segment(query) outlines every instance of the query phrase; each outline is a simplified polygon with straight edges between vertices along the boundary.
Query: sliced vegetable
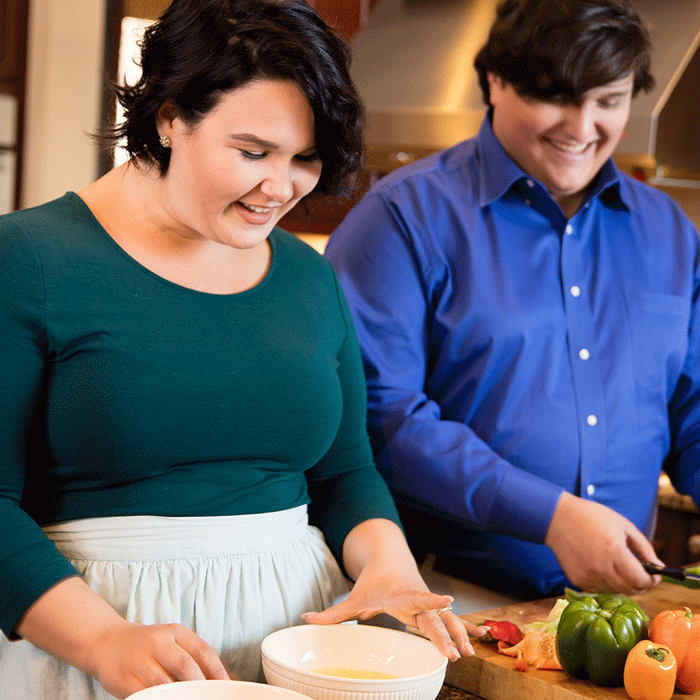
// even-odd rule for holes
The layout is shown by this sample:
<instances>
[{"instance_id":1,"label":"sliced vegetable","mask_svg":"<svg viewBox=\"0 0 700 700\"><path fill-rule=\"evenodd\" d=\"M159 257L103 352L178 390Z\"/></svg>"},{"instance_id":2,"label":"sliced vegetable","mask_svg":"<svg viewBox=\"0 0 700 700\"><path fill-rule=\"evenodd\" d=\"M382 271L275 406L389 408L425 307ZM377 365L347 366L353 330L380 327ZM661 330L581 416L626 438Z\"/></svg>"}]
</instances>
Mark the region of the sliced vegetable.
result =
<instances>
[{"instance_id":1,"label":"sliced vegetable","mask_svg":"<svg viewBox=\"0 0 700 700\"><path fill-rule=\"evenodd\" d=\"M479 638L480 640L488 643L490 642L503 641L510 645L518 644L523 638L523 633L517 625L509 621L503 621L485 620L481 625L490 627L490 631L485 635Z\"/></svg>"},{"instance_id":2,"label":"sliced vegetable","mask_svg":"<svg viewBox=\"0 0 700 700\"><path fill-rule=\"evenodd\" d=\"M623 674L626 658L633 647L646 636L648 617L633 600L619 596L587 596L573 600L562 612L556 634L556 652L563 669L572 676L592 680L596 685L618 686L623 685Z\"/></svg>"},{"instance_id":3,"label":"sliced vegetable","mask_svg":"<svg viewBox=\"0 0 700 700\"><path fill-rule=\"evenodd\" d=\"M536 621L523 625L523 632L543 630L551 634L555 634L558 626L559 620L563 611L568 605L569 601L563 598L559 598L543 621Z\"/></svg>"},{"instance_id":4,"label":"sliced vegetable","mask_svg":"<svg viewBox=\"0 0 700 700\"><path fill-rule=\"evenodd\" d=\"M583 598L592 598L598 602L601 606L610 601L619 600L630 601L631 599L624 595L619 593L596 593L577 591L567 587L565 590L565 599L570 602Z\"/></svg>"},{"instance_id":5,"label":"sliced vegetable","mask_svg":"<svg viewBox=\"0 0 700 700\"><path fill-rule=\"evenodd\" d=\"M670 700L674 692L677 672L677 661L672 651L665 646L657 644L649 640L642 640L632 648L625 662L623 678L625 689L632 700Z\"/></svg>"},{"instance_id":6,"label":"sliced vegetable","mask_svg":"<svg viewBox=\"0 0 700 700\"><path fill-rule=\"evenodd\" d=\"M523 624L524 638L514 646L510 647L503 642L499 642L499 652L516 658L515 670L525 671L531 666L540 669L561 670L562 668L556 653L556 632L562 611L569 605L568 601L564 599L558 599L544 620Z\"/></svg>"},{"instance_id":7,"label":"sliced vegetable","mask_svg":"<svg viewBox=\"0 0 700 700\"><path fill-rule=\"evenodd\" d=\"M675 656L678 666L676 684L681 691L688 693L694 693L700 690L700 616L693 615L689 608L682 610L668 610L658 613L651 624L650 638L654 643L667 646Z\"/></svg>"},{"instance_id":8,"label":"sliced vegetable","mask_svg":"<svg viewBox=\"0 0 700 700\"><path fill-rule=\"evenodd\" d=\"M678 579L663 575L661 580L694 589L700 588L700 581L693 578L687 578L681 582ZM684 567L687 574L691 574L696 576L700 576L700 566L695 566L693 567Z\"/></svg>"},{"instance_id":9,"label":"sliced vegetable","mask_svg":"<svg viewBox=\"0 0 700 700\"><path fill-rule=\"evenodd\" d=\"M555 641L555 634L542 630L537 631L526 631L523 640L514 646L499 648L500 653L516 658L515 670L525 671L530 666L540 669L559 670L563 669L556 654Z\"/></svg>"}]
</instances>

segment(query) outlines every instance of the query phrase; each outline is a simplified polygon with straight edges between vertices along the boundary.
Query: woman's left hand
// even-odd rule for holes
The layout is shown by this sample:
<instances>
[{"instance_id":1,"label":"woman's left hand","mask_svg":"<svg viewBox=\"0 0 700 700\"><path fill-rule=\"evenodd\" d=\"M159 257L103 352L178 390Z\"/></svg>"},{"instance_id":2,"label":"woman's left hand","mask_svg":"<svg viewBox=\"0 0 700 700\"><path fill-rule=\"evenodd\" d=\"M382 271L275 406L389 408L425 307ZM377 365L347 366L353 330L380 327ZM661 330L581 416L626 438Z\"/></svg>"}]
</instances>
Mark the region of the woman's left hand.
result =
<instances>
[{"instance_id":1,"label":"woman's left hand","mask_svg":"<svg viewBox=\"0 0 700 700\"><path fill-rule=\"evenodd\" d=\"M370 581L366 587L359 578L349 596L340 602L322 612L312 612L304 614L305 621L312 624L331 624L351 620L367 620L381 613L386 613L403 623L417 628L436 645L438 649L452 661L475 653L468 636L479 637L486 633L485 629L463 621L449 609L445 610L453 600L450 596L435 594L425 590L396 589L394 579L391 591L378 580Z\"/></svg>"},{"instance_id":2,"label":"woman's left hand","mask_svg":"<svg viewBox=\"0 0 700 700\"><path fill-rule=\"evenodd\" d=\"M383 612L405 624L417 628L436 645L438 649L453 662L463 655L473 655L474 651L468 636L481 637L487 630L462 620L449 607L454 598L447 595L441 595L430 592L420 574L400 529L388 520L370 520L357 525L346 538L343 548L345 568L352 577L357 572L356 581L348 597L322 612L307 613L303 616L306 622L314 624L331 624L351 620L367 620Z\"/></svg>"}]
</instances>

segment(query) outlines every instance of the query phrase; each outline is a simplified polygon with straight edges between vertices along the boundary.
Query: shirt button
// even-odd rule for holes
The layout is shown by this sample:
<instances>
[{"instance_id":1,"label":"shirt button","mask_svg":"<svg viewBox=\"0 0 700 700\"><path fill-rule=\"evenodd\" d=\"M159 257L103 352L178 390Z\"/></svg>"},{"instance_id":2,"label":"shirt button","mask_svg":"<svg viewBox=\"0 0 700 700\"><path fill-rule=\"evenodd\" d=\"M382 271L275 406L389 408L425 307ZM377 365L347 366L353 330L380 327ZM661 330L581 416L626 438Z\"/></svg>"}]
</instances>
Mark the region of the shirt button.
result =
<instances>
[{"instance_id":1,"label":"shirt button","mask_svg":"<svg viewBox=\"0 0 700 700\"><path fill-rule=\"evenodd\" d=\"M534 188L535 185L533 180L531 179L527 179L526 183L529 188Z\"/></svg>"},{"instance_id":2,"label":"shirt button","mask_svg":"<svg viewBox=\"0 0 700 700\"><path fill-rule=\"evenodd\" d=\"M590 207L590 202L586 202L584 205L584 206L586 209Z\"/></svg>"},{"instance_id":3,"label":"shirt button","mask_svg":"<svg viewBox=\"0 0 700 700\"><path fill-rule=\"evenodd\" d=\"M573 232L573 227L571 224L567 224L567 225L565 228L565 232L567 235L571 235Z\"/></svg>"},{"instance_id":4,"label":"shirt button","mask_svg":"<svg viewBox=\"0 0 700 700\"><path fill-rule=\"evenodd\" d=\"M596 425L598 420L596 416L594 415L589 415L587 418L587 422L589 426L593 426L592 427Z\"/></svg>"},{"instance_id":5,"label":"shirt button","mask_svg":"<svg viewBox=\"0 0 700 700\"><path fill-rule=\"evenodd\" d=\"M587 487L587 495L589 496L593 496L595 492L595 488L593 484L589 484Z\"/></svg>"},{"instance_id":6,"label":"shirt button","mask_svg":"<svg viewBox=\"0 0 700 700\"><path fill-rule=\"evenodd\" d=\"M577 286L572 286L570 290L572 296L576 297L580 296L581 291L579 287Z\"/></svg>"},{"instance_id":7,"label":"shirt button","mask_svg":"<svg viewBox=\"0 0 700 700\"><path fill-rule=\"evenodd\" d=\"M579 351L579 357L583 360L588 360L590 356L590 355L589 351L585 348L584 348Z\"/></svg>"}]
</instances>

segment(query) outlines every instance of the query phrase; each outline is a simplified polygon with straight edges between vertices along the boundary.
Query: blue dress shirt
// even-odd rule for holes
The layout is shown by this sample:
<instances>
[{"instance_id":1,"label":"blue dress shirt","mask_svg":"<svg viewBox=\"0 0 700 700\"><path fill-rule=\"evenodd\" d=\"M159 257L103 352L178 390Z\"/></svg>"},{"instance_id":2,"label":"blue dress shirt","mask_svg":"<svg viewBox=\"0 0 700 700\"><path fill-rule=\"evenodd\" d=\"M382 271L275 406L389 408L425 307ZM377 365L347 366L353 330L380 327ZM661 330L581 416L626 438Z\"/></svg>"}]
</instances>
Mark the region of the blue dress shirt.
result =
<instances>
[{"instance_id":1,"label":"blue dress shirt","mask_svg":"<svg viewBox=\"0 0 700 700\"><path fill-rule=\"evenodd\" d=\"M611 161L605 163L581 209L569 221L544 187L521 170L500 146L486 117L478 136L399 170L380 180L351 212L330 239L326 253L338 273L351 308L363 353L368 389L369 428L376 459L399 504L426 514L410 527L422 531L424 546L456 561L475 579L526 597L560 592L568 583L551 550L542 544L560 495L565 490L615 509L648 534L653 525L659 473L664 466L678 489L700 502L700 249L697 231L672 198L619 172Z\"/></svg>"}]
</instances>

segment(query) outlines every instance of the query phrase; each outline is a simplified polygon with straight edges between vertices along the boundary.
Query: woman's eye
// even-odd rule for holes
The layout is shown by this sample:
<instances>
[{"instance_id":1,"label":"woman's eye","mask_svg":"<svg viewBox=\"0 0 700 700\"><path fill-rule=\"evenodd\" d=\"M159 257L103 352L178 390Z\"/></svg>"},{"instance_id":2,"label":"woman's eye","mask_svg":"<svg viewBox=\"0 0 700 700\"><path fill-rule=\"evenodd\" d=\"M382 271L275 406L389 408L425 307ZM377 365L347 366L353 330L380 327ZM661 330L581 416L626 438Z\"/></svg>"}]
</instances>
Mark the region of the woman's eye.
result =
<instances>
[{"instance_id":1,"label":"woman's eye","mask_svg":"<svg viewBox=\"0 0 700 700\"><path fill-rule=\"evenodd\" d=\"M265 157L266 153L262 152L253 152L244 150L240 150L243 157L249 160L259 160Z\"/></svg>"}]
</instances>

